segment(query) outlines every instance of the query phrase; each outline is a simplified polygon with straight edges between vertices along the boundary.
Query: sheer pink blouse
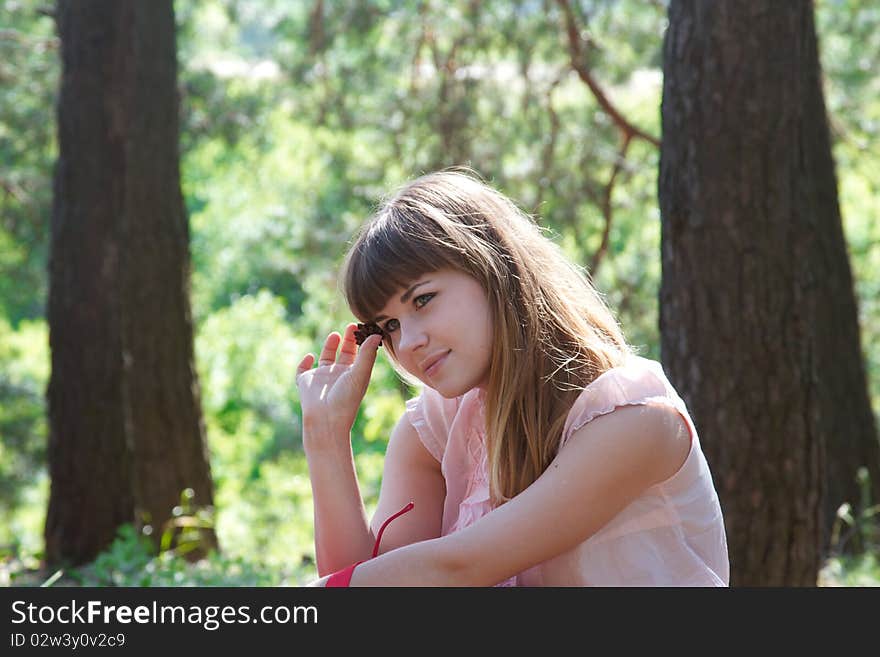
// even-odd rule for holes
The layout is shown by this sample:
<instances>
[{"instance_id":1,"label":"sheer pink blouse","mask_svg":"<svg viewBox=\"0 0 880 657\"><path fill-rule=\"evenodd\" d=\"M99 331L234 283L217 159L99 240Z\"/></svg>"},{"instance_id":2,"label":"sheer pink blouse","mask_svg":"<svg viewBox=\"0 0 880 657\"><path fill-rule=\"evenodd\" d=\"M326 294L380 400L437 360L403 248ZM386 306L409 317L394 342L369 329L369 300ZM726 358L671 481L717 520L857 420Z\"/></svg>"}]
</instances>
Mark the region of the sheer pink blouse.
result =
<instances>
[{"instance_id":1,"label":"sheer pink blouse","mask_svg":"<svg viewBox=\"0 0 880 657\"><path fill-rule=\"evenodd\" d=\"M659 363L633 355L624 365L608 370L587 386L573 404L564 428L561 445L587 423L622 406L655 403L671 405L685 421L692 437L690 450L683 465L672 477L648 489L590 538L570 550L502 582L503 586L727 586L729 581L729 565L725 530L718 496L693 423L684 404L667 379ZM440 462L447 489L442 522L442 536L467 527L492 510L489 494L485 445L484 392L476 389L454 399L447 399L426 386L420 395L406 402L407 415L428 451Z\"/></svg>"}]
</instances>

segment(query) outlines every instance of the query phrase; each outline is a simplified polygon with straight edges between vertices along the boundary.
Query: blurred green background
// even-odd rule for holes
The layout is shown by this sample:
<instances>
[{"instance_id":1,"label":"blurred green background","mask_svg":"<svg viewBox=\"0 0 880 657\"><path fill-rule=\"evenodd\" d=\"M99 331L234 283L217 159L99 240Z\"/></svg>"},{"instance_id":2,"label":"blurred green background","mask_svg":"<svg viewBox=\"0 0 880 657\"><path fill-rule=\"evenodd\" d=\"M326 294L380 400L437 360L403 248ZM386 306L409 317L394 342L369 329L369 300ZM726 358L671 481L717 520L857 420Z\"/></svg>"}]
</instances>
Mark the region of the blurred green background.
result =
<instances>
[{"instance_id":1,"label":"blurred green background","mask_svg":"<svg viewBox=\"0 0 880 657\"><path fill-rule=\"evenodd\" d=\"M172 553L153 555L129 527L94 564L62 576L70 583L147 585L216 584L294 585L315 578L311 494L301 440L294 374L301 355L319 350L322 337L352 320L337 287L338 266L351 235L385 193L415 175L449 165L468 164L546 225L573 260L589 266L600 246L607 210L613 218L606 253L594 272L595 282L617 312L629 339L648 357L658 358L659 214L656 191L659 150L647 141L633 141L621 160L619 132L571 66L561 14L555 1L358 1L204 0L177 3L182 182L191 225L192 291L197 358L216 494L215 524L223 553L191 566ZM0 585L37 583L47 496L45 391L49 372L46 306L48 229L51 210L59 49L49 3L5 0L0 3L0 445ZM817 0L816 11L845 228L857 284L863 343L875 413L880 407L880 152L880 7L854 0ZM665 3L636 0L574 2L592 73L628 121L659 138ZM400 382L382 355L352 434L357 466L369 513L376 503L386 440L408 397L417 393ZM875 551L851 557L831 556L819 581L824 584L880 584L880 565ZM840 520L839 540L860 527L856 509ZM605 198L614 167L619 168L607 208Z\"/></svg>"}]
</instances>

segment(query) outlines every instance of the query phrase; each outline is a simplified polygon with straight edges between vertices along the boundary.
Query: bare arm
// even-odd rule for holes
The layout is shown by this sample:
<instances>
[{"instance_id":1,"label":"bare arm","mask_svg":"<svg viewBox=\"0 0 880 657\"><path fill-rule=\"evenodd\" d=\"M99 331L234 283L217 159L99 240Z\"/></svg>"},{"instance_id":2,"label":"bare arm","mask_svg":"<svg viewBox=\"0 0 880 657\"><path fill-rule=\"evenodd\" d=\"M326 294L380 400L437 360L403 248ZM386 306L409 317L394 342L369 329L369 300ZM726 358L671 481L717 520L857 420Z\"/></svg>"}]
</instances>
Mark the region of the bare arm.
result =
<instances>
[{"instance_id":1,"label":"bare arm","mask_svg":"<svg viewBox=\"0 0 880 657\"><path fill-rule=\"evenodd\" d=\"M372 535L377 535L383 523L410 502L414 502L414 509L387 525L382 537L379 554L383 554L399 547L440 536L446 488L439 462L426 450L405 412L392 432L385 455L382 483L378 504L371 523Z\"/></svg>"},{"instance_id":2,"label":"bare arm","mask_svg":"<svg viewBox=\"0 0 880 657\"><path fill-rule=\"evenodd\" d=\"M529 488L469 527L447 536L406 546L366 562L354 570L351 586L490 586L571 549L597 532L646 489L672 476L684 462L690 447L689 433L675 410L664 406L637 406L624 408L590 422L575 433L548 468Z\"/></svg>"},{"instance_id":3,"label":"bare arm","mask_svg":"<svg viewBox=\"0 0 880 657\"><path fill-rule=\"evenodd\" d=\"M319 576L323 576L370 557L373 542L359 488L349 437L326 435L323 429L304 427L304 443L313 441L331 447L319 450L306 450L307 459L312 488L316 558Z\"/></svg>"},{"instance_id":4,"label":"bare arm","mask_svg":"<svg viewBox=\"0 0 880 657\"><path fill-rule=\"evenodd\" d=\"M445 495L445 485L438 462L426 451L405 413L392 431L385 457L380 497L371 525L367 525L366 514L359 488L350 442L323 436L305 442L330 447L326 449L314 448L307 452L313 495L316 555L319 575L323 576L341 569L351 564L371 557L376 535L384 522L409 502L414 502L414 508L388 525L382 536L380 554L401 546L439 536Z\"/></svg>"}]
</instances>

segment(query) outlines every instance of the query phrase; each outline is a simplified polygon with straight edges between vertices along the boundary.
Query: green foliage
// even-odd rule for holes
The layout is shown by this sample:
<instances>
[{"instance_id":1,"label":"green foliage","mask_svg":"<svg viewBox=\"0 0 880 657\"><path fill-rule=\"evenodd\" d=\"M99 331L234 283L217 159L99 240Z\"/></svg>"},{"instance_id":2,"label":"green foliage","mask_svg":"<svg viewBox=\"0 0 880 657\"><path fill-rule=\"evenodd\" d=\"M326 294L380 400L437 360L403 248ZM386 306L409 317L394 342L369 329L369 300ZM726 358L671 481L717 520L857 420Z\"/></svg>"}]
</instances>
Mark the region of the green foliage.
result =
<instances>
[{"instance_id":1,"label":"green foliage","mask_svg":"<svg viewBox=\"0 0 880 657\"><path fill-rule=\"evenodd\" d=\"M870 477L867 468L861 467L856 475L861 493L861 499L854 504L844 503L838 510L831 537L832 553L819 574L819 586L880 586L880 504L874 502L871 497Z\"/></svg>"},{"instance_id":2,"label":"green foliage","mask_svg":"<svg viewBox=\"0 0 880 657\"><path fill-rule=\"evenodd\" d=\"M155 552L152 542L137 532L132 525L124 525L119 530L117 538L110 547L88 566L61 573L60 584L69 583L87 586L119 586L142 587L177 586L273 586L298 585L305 575L299 570L291 568L283 569L262 567L242 558L235 558L213 552L206 558L194 563L187 562L180 554L170 551Z\"/></svg>"},{"instance_id":3,"label":"green foliage","mask_svg":"<svg viewBox=\"0 0 880 657\"><path fill-rule=\"evenodd\" d=\"M261 421L271 424L276 434L292 431L298 419L290 416L290 396L293 389L297 356L307 351L308 343L294 335L285 319L285 310L281 300L265 289L253 296L245 295L209 316L201 326L196 339L196 351L203 394L203 406L206 413L216 417L222 428L235 432L244 411L253 411Z\"/></svg>"},{"instance_id":4,"label":"green foliage","mask_svg":"<svg viewBox=\"0 0 880 657\"><path fill-rule=\"evenodd\" d=\"M212 531L215 526L213 507L196 507L193 503L195 494L193 489L187 488L181 492L180 504L172 508L172 516L164 524L160 538L159 547L160 554L172 551L178 556L186 556L197 550L205 551L206 546L205 541L206 531ZM155 530L151 525L145 525L142 531L150 534Z\"/></svg>"},{"instance_id":5,"label":"green foliage","mask_svg":"<svg viewBox=\"0 0 880 657\"><path fill-rule=\"evenodd\" d=\"M880 587L880 559L875 552L856 555L831 557L825 564L819 574L818 585L829 587L843 586L848 587Z\"/></svg>"},{"instance_id":6,"label":"green foliage","mask_svg":"<svg viewBox=\"0 0 880 657\"><path fill-rule=\"evenodd\" d=\"M53 21L43 13L46 3L38 0L12 0L0 4L0 143L0 314L14 326L22 319L31 319L41 317L45 304L47 284L45 272L48 252L48 221L51 202L51 171L56 152L54 111L58 73L58 41L54 34Z\"/></svg>"},{"instance_id":7,"label":"green foliage","mask_svg":"<svg viewBox=\"0 0 880 657\"><path fill-rule=\"evenodd\" d=\"M0 437L0 517L9 514L22 500L45 463L47 426L44 392L48 381L49 363L47 325L44 320L22 320L15 331L6 318L0 316ZM5 531L6 523L0 523L0 546L16 539Z\"/></svg>"},{"instance_id":8,"label":"green foliage","mask_svg":"<svg viewBox=\"0 0 880 657\"><path fill-rule=\"evenodd\" d=\"M6 500L4 506L0 508L0 586L4 580L4 572L20 568L36 569L43 554L43 527L49 490L49 478L45 469L36 473L33 480L24 484L16 491L12 500ZM4 570L3 563L13 564Z\"/></svg>"},{"instance_id":9,"label":"green foliage","mask_svg":"<svg viewBox=\"0 0 880 657\"><path fill-rule=\"evenodd\" d=\"M856 478L861 492L861 499L855 504L845 503L838 509L832 531L831 542L833 553L841 554L848 543L854 544L854 551L859 554L868 553L880 553L880 503L872 503L871 495L870 476L867 468L862 467L858 470Z\"/></svg>"},{"instance_id":10,"label":"green foliage","mask_svg":"<svg viewBox=\"0 0 880 657\"><path fill-rule=\"evenodd\" d=\"M880 179L878 175L878 137L880 133L880 76L876 65L880 58L880 12L876 6L856 0L826 0L816 3L816 20L820 38L820 51L825 77L825 90L839 181L838 192L859 303L862 343L867 365L869 385L876 414L880 417L880 247L880 223L876 219L880 214Z\"/></svg>"},{"instance_id":11,"label":"green foliage","mask_svg":"<svg viewBox=\"0 0 880 657\"><path fill-rule=\"evenodd\" d=\"M57 583L93 586L275 586L304 584L316 576L311 566L313 559L290 559L290 551L283 562L271 564L248 553L235 556L211 550L206 556L194 562L186 558L193 550L205 548L201 529L215 529L213 510L193 507L192 502L194 494L190 488L181 492L181 505L174 509L173 516L166 525L158 545L150 539L147 526L140 533L131 523L121 526L113 543L92 562L82 567L58 571L43 582L41 586L51 586ZM289 550L292 545L284 543Z\"/></svg>"},{"instance_id":12,"label":"green foliage","mask_svg":"<svg viewBox=\"0 0 880 657\"><path fill-rule=\"evenodd\" d=\"M91 574L89 578L99 585L111 585L120 586L131 585L144 586L149 580L149 575L145 573L146 566L151 562L154 556L152 546L148 537L141 535L131 524L120 527L117 538L108 549L97 557L90 567L83 570L84 575L80 578L84 583L87 578L84 573Z\"/></svg>"}]
</instances>

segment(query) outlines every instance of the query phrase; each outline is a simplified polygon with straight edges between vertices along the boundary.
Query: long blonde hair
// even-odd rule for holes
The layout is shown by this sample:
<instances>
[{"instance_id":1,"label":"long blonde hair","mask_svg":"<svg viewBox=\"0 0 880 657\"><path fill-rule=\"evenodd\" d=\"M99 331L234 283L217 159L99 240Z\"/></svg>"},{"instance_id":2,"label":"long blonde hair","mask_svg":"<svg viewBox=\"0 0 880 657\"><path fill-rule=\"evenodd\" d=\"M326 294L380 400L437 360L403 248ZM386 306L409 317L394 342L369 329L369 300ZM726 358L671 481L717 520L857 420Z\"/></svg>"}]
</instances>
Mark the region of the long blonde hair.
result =
<instances>
[{"instance_id":1,"label":"long blonde hair","mask_svg":"<svg viewBox=\"0 0 880 657\"><path fill-rule=\"evenodd\" d=\"M359 230L342 266L342 290L353 313L361 322L370 322L394 293L426 273L450 267L476 278L486 292L495 331L486 394L486 442L491 499L495 505L502 504L529 486L549 465L557 450L567 416L577 395L601 373L620 364L631 352L615 319L583 269L571 262L530 216L524 213L507 197L480 181L471 171L459 168L427 174L405 185ZM418 382L403 371L388 340L383 341L398 373L411 383Z\"/></svg>"}]
</instances>

